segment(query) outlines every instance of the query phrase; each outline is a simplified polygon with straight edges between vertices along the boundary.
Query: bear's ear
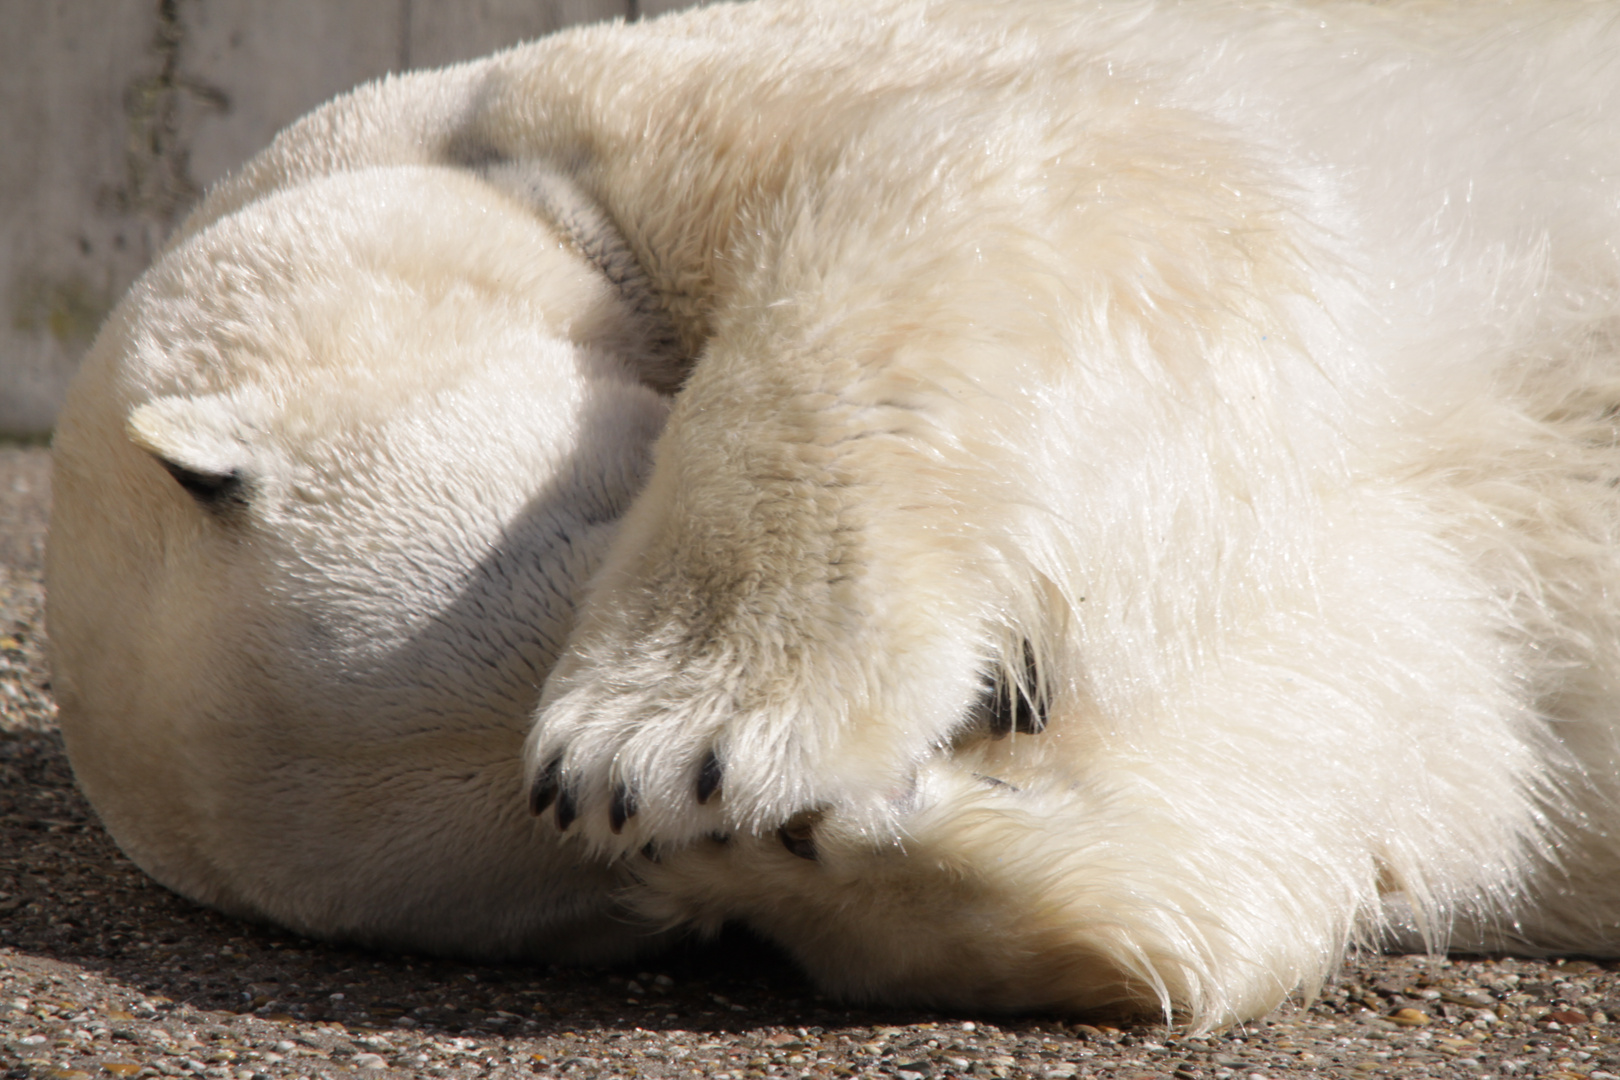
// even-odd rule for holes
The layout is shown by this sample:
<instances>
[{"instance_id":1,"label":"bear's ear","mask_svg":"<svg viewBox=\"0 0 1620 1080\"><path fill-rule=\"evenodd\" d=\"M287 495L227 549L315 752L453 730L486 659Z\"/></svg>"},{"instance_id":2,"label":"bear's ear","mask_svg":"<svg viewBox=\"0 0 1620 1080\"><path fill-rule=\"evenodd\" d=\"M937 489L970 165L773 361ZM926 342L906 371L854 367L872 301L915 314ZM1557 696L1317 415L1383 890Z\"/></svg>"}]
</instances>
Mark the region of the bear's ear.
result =
<instances>
[{"instance_id":1,"label":"bear's ear","mask_svg":"<svg viewBox=\"0 0 1620 1080\"><path fill-rule=\"evenodd\" d=\"M248 504L251 454L234 401L220 395L161 397L133 409L126 423L126 432L133 443L153 456L202 507L216 514L226 515Z\"/></svg>"}]
</instances>

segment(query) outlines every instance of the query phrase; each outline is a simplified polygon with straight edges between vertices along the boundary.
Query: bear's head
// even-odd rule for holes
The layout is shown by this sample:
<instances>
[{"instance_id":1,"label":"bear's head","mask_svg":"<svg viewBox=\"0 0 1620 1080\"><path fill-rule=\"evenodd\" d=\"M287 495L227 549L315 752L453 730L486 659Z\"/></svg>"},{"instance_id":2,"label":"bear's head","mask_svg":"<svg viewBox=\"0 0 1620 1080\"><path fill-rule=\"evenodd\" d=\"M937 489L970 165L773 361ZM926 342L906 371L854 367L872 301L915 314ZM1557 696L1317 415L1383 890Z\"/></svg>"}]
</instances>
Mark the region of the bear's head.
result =
<instances>
[{"instance_id":1,"label":"bear's head","mask_svg":"<svg viewBox=\"0 0 1620 1080\"><path fill-rule=\"evenodd\" d=\"M470 174L421 166L346 172L272 194L188 234L143 277L108 322L73 388L57 433L54 516L48 558L53 677L68 747L80 782L124 850L159 880L196 900L325 935L498 956L611 949L625 937L604 912L617 873L579 861L525 811L519 752L540 689L569 629L576 600L644 474L666 402L637 379L642 347L623 290L529 206Z\"/></svg>"}]
</instances>

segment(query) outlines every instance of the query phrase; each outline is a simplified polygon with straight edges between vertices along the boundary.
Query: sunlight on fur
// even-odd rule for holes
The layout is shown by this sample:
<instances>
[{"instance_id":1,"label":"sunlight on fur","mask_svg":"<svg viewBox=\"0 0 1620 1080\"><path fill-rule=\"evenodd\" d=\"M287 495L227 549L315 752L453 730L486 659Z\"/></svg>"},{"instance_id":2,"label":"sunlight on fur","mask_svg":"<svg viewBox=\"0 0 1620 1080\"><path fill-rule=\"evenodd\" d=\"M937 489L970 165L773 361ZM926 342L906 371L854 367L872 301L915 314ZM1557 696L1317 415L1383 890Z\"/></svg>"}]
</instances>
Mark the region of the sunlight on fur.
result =
<instances>
[{"instance_id":1,"label":"sunlight on fur","mask_svg":"<svg viewBox=\"0 0 1620 1080\"><path fill-rule=\"evenodd\" d=\"M56 437L48 615L62 725L80 783L125 851L160 882L201 902L327 938L485 958L615 959L739 919L779 942L830 992L970 1010L1146 1011L1199 1029L1254 1017L1321 984L1350 946L1616 954L1620 928L1620 14L1601 4L784 0L573 30L474 63L369 84L309 115L209 195L110 318L74 385Z\"/></svg>"}]
</instances>

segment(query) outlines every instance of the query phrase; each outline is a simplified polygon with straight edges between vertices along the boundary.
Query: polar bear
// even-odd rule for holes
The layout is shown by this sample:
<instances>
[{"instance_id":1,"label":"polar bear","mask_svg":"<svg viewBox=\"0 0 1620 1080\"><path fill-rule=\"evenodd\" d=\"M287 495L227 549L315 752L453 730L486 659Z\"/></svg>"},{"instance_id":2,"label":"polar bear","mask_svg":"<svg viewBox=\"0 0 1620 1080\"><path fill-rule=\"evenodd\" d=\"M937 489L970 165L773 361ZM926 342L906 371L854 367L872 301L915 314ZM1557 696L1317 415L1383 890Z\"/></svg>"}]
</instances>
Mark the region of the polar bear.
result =
<instances>
[{"instance_id":1,"label":"polar bear","mask_svg":"<svg viewBox=\"0 0 1620 1080\"><path fill-rule=\"evenodd\" d=\"M1156 1009L1202 1027L1258 1015L1323 980L1348 944L1402 934L1431 946L1615 953L1620 931L1620 64L1620 17L1600 5L1220 4L779 0L569 32L475 63L369 85L303 119L205 201L104 329L61 420L49 611L65 735L83 786L132 857L188 896L325 935L479 955L608 955L656 942L659 931L740 917L781 942L830 990L971 1008Z\"/></svg>"}]
</instances>

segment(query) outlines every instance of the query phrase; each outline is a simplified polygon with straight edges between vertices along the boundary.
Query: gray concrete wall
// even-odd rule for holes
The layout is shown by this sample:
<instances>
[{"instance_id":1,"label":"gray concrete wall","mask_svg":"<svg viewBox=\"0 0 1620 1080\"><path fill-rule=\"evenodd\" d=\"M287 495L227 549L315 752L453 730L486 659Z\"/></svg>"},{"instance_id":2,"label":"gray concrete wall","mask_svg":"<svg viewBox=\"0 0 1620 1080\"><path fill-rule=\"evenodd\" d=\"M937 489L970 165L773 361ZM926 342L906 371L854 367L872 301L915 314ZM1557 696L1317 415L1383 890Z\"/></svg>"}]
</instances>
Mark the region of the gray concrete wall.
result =
<instances>
[{"instance_id":1,"label":"gray concrete wall","mask_svg":"<svg viewBox=\"0 0 1620 1080\"><path fill-rule=\"evenodd\" d=\"M675 0L17 0L8 3L0 42L0 326L0 435L37 435L49 431L68 380L105 314L160 246L163 238L205 188L266 144L279 128L327 98L383 73L464 60L578 21L643 17L686 5Z\"/></svg>"}]
</instances>

